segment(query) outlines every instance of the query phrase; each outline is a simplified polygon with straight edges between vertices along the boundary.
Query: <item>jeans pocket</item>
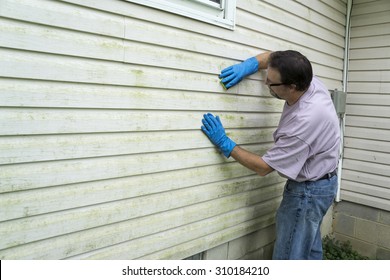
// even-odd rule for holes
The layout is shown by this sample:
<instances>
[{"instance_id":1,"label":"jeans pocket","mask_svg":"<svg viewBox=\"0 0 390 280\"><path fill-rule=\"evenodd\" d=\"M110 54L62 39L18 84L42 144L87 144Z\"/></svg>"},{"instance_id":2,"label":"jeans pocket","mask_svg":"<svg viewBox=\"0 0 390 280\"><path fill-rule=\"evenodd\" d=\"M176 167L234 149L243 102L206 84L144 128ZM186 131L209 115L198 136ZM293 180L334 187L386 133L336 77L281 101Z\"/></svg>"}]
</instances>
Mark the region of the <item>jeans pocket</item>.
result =
<instances>
[{"instance_id":1,"label":"jeans pocket","mask_svg":"<svg viewBox=\"0 0 390 280\"><path fill-rule=\"evenodd\" d=\"M321 221L326 213L333 202L336 195L337 189L337 176L333 176L332 178L325 180L321 180L314 182L312 182L308 188L308 192L310 193L308 203L309 201L309 205L307 214L307 218L311 221L317 222Z\"/></svg>"},{"instance_id":2,"label":"jeans pocket","mask_svg":"<svg viewBox=\"0 0 390 280\"><path fill-rule=\"evenodd\" d=\"M315 222L319 222L322 220L330 206L331 206L335 197L334 193L329 195L325 195L315 196L310 197L309 201L309 205L307 214L307 218L312 221Z\"/></svg>"}]
</instances>

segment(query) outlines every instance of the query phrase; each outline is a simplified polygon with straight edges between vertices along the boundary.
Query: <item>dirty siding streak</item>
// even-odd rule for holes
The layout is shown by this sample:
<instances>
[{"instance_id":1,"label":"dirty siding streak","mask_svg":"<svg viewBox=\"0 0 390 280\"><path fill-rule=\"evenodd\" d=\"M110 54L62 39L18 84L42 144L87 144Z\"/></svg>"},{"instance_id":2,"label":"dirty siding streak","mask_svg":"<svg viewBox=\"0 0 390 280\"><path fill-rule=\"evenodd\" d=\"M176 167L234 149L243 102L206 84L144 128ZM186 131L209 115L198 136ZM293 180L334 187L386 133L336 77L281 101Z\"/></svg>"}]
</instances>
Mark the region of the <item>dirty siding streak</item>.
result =
<instances>
[{"instance_id":1,"label":"dirty siding streak","mask_svg":"<svg viewBox=\"0 0 390 280\"><path fill-rule=\"evenodd\" d=\"M294 48L308 55L318 75L332 88L340 87L343 47L343 24L340 20L346 9L335 0L335 9L317 2L314 10L305 4L289 1L286 7L276 7L273 1L240 0L237 9L237 25L234 31L125 1L113 0L90 1L72 0L56 1L2 0L0 17L0 147L0 259L172 259L185 258L272 225L285 180L275 173L263 178L230 159L225 159L200 130L202 114L211 112L220 116L229 136L248 150L262 155L273 144L272 134L278 124L284 102L271 98L264 83L266 72L256 73L226 92L220 85L218 77L221 69L265 50ZM378 154L377 164L387 160ZM372 112L376 108L366 107L365 112ZM376 113L388 116L385 110Z\"/></svg>"}]
</instances>

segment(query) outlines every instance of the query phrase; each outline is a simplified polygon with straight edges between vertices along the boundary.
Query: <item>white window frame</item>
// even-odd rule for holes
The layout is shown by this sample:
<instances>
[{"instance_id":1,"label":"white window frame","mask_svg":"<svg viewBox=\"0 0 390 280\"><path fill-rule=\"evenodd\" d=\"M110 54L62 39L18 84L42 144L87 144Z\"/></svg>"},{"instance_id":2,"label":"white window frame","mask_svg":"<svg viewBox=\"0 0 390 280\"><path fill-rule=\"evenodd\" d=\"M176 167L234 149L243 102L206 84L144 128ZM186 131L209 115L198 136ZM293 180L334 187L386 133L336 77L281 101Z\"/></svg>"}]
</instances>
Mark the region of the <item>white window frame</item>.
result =
<instances>
[{"instance_id":1,"label":"white window frame","mask_svg":"<svg viewBox=\"0 0 390 280\"><path fill-rule=\"evenodd\" d=\"M221 0L220 4L207 0L125 0L127 1L142 5L147 6L166 11L184 16L233 30L235 26L236 0Z\"/></svg>"}]
</instances>

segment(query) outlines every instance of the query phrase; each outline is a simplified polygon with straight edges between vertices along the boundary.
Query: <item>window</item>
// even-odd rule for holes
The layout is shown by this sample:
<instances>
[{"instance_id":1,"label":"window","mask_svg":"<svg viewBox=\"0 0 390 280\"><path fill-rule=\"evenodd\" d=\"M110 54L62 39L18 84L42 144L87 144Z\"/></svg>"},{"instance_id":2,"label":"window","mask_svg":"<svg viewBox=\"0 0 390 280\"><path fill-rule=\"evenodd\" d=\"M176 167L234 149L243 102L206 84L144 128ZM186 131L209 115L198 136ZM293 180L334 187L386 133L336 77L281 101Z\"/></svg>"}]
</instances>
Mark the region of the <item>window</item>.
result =
<instances>
[{"instance_id":1,"label":"window","mask_svg":"<svg viewBox=\"0 0 390 280\"><path fill-rule=\"evenodd\" d=\"M188 17L230 29L234 29L235 21L236 0L127 0L127 1L159 9Z\"/></svg>"}]
</instances>

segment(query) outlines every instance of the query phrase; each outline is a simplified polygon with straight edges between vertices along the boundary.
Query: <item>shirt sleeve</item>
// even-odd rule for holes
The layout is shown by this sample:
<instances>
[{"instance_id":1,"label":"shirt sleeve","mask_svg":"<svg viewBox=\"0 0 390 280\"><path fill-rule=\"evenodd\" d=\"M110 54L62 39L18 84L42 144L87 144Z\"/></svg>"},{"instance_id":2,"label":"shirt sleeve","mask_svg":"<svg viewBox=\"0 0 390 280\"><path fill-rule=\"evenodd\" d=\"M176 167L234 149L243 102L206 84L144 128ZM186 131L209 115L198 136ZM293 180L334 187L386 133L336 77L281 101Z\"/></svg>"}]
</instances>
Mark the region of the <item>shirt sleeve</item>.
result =
<instances>
[{"instance_id":1,"label":"shirt sleeve","mask_svg":"<svg viewBox=\"0 0 390 280\"><path fill-rule=\"evenodd\" d=\"M296 180L303 167L309 156L310 148L308 144L297 137L288 137L284 136L279 138L271 149L268 150L262 158L267 164L280 173L286 177L291 179Z\"/></svg>"}]
</instances>

